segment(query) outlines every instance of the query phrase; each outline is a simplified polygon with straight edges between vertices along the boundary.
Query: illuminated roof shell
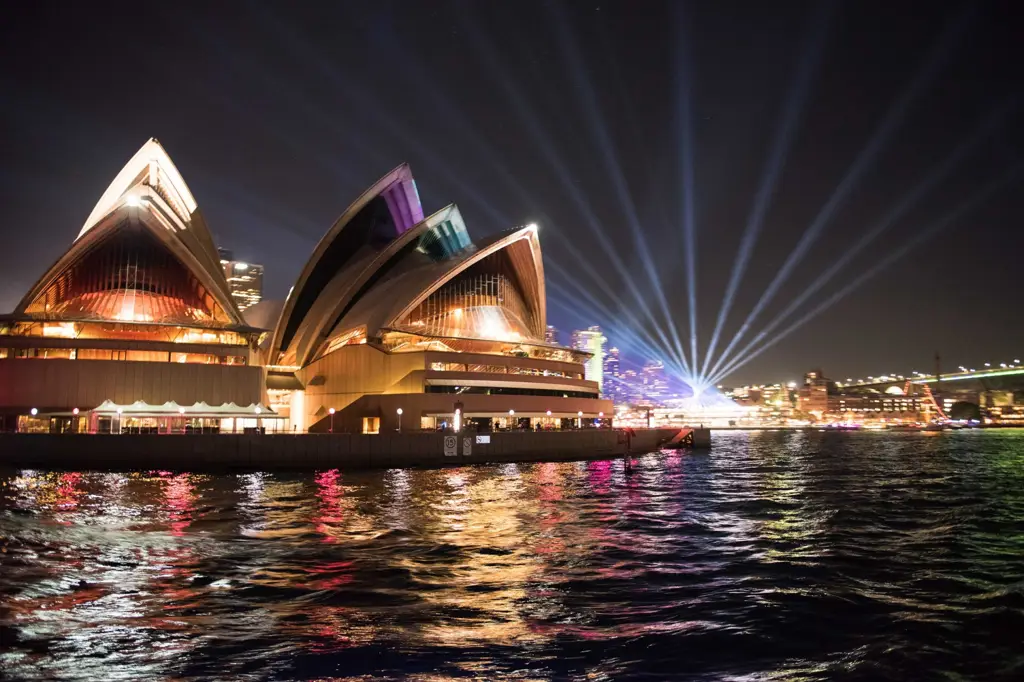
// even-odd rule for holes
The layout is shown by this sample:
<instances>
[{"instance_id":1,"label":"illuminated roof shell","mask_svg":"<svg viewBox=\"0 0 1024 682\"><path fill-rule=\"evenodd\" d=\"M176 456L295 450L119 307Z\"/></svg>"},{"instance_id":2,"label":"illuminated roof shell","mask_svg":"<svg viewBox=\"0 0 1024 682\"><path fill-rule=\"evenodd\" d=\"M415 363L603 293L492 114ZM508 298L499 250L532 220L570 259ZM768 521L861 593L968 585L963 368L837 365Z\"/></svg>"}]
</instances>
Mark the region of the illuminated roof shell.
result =
<instances>
[{"instance_id":1,"label":"illuminated roof shell","mask_svg":"<svg viewBox=\"0 0 1024 682\"><path fill-rule=\"evenodd\" d=\"M535 226L531 226L496 236L468 248L449 259L437 262L427 263L385 279L360 300L336 326L339 330L365 326L368 336L376 336L383 330L394 328L428 297L468 268L493 255L501 253L507 254L523 285L523 296L532 313L534 328L530 330L535 340L542 340L546 326L546 312L542 256Z\"/></svg>"},{"instance_id":2,"label":"illuminated roof shell","mask_svg":"<svg viewBox=\"0 0 1024 682\"><path fill-rule=\"evenodd\" d=\"M353 202L335 222L318 244L285 301L271 344L271 358L280 356L282 352L307 354L310 341L300 343L304 350L296 349L296 340L300 335L309 333L309 321L327 313L324 291L338 289L336 281L343 272L360 272L360 264L351 260L352 255L363 259L362 265L373 261L375 253L354 253L369 244L360 243L342 255L346 260L339 269L330 262L332 252L352 230L351 224L378 199L383 199L395 227L395 232L388 241L401 236L423 220L423 211L411 172L407 164L402 164L376 182Z\"/></svg>"},{"instance_id":3,"label":"illuminated roof shell","mask_svg":"<svg viewBox=\"0 0 1024 682\"><path fill-rule=\"evenodd\" d=\"M221 268L214 243L190 191L161 145L154 139L149 139L117 175L100 199L71 247L51 266L26 294L15 310L15 315L24 315L28 307L45 291L48 286L85 253L127 220L144 227L196 277L226 314L232 326L247 327L232 298Z\"/></svg>"}]
</instances>

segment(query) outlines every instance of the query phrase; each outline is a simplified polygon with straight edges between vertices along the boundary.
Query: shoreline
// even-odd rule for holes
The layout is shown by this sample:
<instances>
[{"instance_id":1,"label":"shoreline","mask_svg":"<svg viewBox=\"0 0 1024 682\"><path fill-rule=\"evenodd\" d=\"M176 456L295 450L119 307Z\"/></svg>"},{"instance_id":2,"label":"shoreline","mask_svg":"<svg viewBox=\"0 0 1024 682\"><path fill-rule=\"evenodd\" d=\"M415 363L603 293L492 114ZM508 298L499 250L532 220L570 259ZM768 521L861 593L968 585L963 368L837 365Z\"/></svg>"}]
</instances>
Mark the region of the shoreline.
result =
<instances>
[{"instance_id":1,"label":"shoreline","mask_svg":"<svg viewBox=\"0 0 1024 682\"><path fill-rule=\"evenodd\" d=\"M337 434L204 434L176 435L132 434L0 434L0 466L53 469L150 470L263 470L374 469L459 466L469 464L607 459L653 452L686 430L668 428L630 431L615 428L560 432L428 433ZM701 450L710 447L710 430L694 429L694 445Z\"/></svg>"}]
</instances>

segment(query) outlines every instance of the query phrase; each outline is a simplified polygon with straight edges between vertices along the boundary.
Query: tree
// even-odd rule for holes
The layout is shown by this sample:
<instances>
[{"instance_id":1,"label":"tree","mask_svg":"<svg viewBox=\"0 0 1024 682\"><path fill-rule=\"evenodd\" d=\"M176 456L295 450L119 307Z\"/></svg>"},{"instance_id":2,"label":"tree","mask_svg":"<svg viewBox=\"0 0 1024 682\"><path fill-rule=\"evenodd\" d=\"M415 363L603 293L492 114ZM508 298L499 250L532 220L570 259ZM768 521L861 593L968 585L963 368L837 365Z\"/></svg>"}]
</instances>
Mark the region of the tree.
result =
<instances>
[{"instance_id":1,"label":"tree","mask_svg":"<svg viewBox=\"0 0 1024 682\"><path fill-rule=\"evenodd\" d=\"M955 420L976 420L980 421L981 417L981 411L978 405L974 403L966 401L957 401L952 404L949 411L949 418Z\"/></svg>"}]
</instances>

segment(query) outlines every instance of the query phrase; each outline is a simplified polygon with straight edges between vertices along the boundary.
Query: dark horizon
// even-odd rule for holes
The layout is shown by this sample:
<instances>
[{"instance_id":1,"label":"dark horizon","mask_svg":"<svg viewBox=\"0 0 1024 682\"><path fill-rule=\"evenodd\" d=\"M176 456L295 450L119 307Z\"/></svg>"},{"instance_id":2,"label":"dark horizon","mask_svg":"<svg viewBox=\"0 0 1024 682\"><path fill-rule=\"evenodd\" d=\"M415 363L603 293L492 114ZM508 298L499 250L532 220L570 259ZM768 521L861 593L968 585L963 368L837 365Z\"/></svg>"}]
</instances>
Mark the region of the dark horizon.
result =
<instances>
[{"instance_id":1,"label":"dark horizon","mask_svg":"<svg viewBox=\"0 0 1024 682\"><path fill-rule=\"evenodd\" d=\"M695 237L697 319L701 357L707 349L741 240L766 173L801 67L807 71L805 96L764 214L764 222L717 348L720 353L819 215L821 228L737 348L741 348L929 177L933 180L888 229L794 313L796 319L876 265L886 268L731 376L727 385L795 380L813 366L836 378L890 372L931 371L936 350L948 368L1017 358L1024 325L1013 313L1021 208L1020 175L1006 175L1024 160L1018 11L1012 3L838 3L830 15L817 3L644 3L518 3L514 5L443 4L367 3L289 8L246 4L186 5L179 11L134 5L37 3L12 8L3 29L4 229L0 310L7 312L72 241L108 182L148 137L162 141L191 188L219 245L265 267L265 297L283 298L319 238L361 191L402 161L410 162L428 213L455 201L477 237L532 222L539 222L549 288L549 323L564 331L600 323L613 343L640 358L644 354L616 329L638 310L573 192L582 197L641 295L656 310L656 295L629 223L629 203L659 272L660 285L688 352L686 216L692 213ZM611 318L572 293L571 278L608 303ZM575 249L622 299L612 302L576 261ZM692 201L686 202L684 150L692 151ZM685 97L688 92L693 144L683 148ZM867 158L858 176L842 185L857 158ZM952 224L928 231L972 200Z\"/></svg>"}]
</instances>

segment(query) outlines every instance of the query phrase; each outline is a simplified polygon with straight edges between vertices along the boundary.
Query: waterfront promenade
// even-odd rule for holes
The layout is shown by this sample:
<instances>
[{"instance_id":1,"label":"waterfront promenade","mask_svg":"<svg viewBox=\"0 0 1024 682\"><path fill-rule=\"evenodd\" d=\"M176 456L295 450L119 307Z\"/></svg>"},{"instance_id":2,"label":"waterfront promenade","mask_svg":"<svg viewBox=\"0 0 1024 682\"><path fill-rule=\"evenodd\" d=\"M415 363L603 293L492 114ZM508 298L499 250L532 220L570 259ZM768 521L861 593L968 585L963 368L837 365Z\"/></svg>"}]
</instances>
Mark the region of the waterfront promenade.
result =
<instances>
[{"instance_id":1,"label":"waterfront promenade","mask_svg":"<svg viewBox=\"0 0 1024 682\"><path fill-rule=\"evenodd\" d=\"M543 432L520 431L483 433L465 432L457 434L438 432L415 433L262 435L256 434L202 434L174 436L141 434L0 434L0 465L40 468L167 470L306 470L338 468L347 470L408 467L434 467L493 462L520 462L598 459L651 452L681 433L678 428L634 430L604 429ZM694 430L694 444L701 448L711 445L708 430Z\"/></svg>"}]
</instances>

